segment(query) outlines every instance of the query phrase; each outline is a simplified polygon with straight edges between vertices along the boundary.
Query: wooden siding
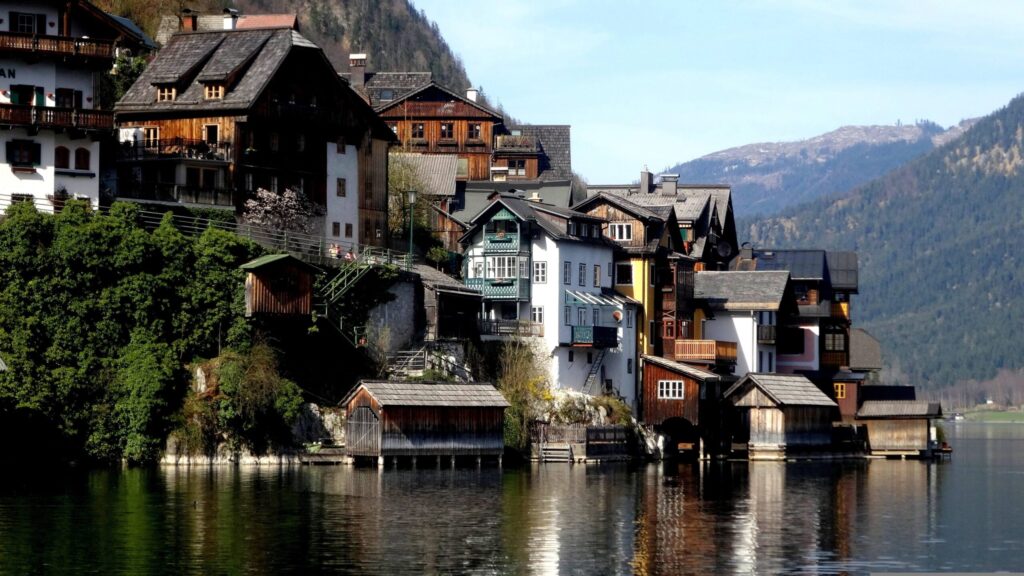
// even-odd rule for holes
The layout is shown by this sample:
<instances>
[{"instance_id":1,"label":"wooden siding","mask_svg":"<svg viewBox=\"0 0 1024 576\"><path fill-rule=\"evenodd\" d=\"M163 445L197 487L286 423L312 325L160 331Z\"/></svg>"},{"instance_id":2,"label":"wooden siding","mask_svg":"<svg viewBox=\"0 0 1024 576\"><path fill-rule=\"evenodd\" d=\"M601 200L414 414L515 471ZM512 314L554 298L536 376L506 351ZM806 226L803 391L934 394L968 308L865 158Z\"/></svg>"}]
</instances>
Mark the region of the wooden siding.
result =
<instances>
[{"instance_id":1,"label":"wooden siding","mask_svg":"<svg viewBox=\"0 0 1024 576\"><path fill-rule=\"evenodd\" d=\"M745 432L750 449L779 449L817 447L826 446L831 443L831 431L832 425L831 412L828 408L809 406L795 406L779 408L763 406L741 408L739 421L744 430L740 433L742 438Z\"/></svg>"},{"instance_id":2,"label":"wooden siding","mask_svg":"<svg viewBox=\"0 0 1024 576\"><path fill-rule=\"evenodd\" d=\"M670 418L684 418L695 426L699 424L699 413L700 383L692 378L677 373L652 363L645 363L643 369L642 400L643 411L641 415L644 423L655 426L660 425ZM680 380L684 382L684 399L658 399L658 380Z\"/></svg>"},{"instance_id":3,"label":"wooden siding","mask_svg":"<svg viewBox=\"0 0 1024 576\"><path fill-rule=\"evenodd\" d=\"M868 443L871 451L919 451L928 449L929 422L925 419L902 419L898 420L865 420L859 421L867 427Z\"/></svg>"},{"instance_id":4,"label":"wooden siding","mask_svg":"<svg viewBox=\"0 0 1024 576\"><path fill-rule=\"evenodd\" d=\"M388 145L387 141L366 138L360 147L358 163L361 177L358 184L359 202L359 215L362 238L360 242L367 245L385 247L389 234L387 222L388 195L387 191Z\"/></svg>"},{"instance_id":5,"label":"wooden siding","mask_svg":"<svg viewBox=\"0 0 1024 576\"><path fill-rule=\"evenodd\" d=\"M270 315L287 315L310 316L312 312L312 275L307 271L297 266L289 264L264 268L247 274L245 288L246 316L265 314Z\"/></svg>"}]
</instances>

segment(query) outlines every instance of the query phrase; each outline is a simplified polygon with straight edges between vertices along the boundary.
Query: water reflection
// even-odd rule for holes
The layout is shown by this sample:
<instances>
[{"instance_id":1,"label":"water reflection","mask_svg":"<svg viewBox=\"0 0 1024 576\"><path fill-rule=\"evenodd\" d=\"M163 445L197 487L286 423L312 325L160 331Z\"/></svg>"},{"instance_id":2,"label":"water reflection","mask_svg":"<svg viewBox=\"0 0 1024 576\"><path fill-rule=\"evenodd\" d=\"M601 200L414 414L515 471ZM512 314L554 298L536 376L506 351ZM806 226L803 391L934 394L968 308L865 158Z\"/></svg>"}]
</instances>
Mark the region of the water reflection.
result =
<instances>
[{"instance_id":1,"label":"water reflection","mask_svg":"<svg viewBox=\"0 0 1024 576\"><path fill-rule=\"evenodd\" d=\"M255 573L550 574L861 573L891 571L984 571L1015 569L1024 551L1024 500L1017 495L1024 472L1024 431L959 428L948 431L957 450L954 462L942 464L902 461L797 462L723 462L640 466L540 466L525 470L471 469L387 470L342 468L171 468L151 471L75 472L59 475L8 475L0 481L0 573L223 574Z\"/></svg>"}]
</instances>

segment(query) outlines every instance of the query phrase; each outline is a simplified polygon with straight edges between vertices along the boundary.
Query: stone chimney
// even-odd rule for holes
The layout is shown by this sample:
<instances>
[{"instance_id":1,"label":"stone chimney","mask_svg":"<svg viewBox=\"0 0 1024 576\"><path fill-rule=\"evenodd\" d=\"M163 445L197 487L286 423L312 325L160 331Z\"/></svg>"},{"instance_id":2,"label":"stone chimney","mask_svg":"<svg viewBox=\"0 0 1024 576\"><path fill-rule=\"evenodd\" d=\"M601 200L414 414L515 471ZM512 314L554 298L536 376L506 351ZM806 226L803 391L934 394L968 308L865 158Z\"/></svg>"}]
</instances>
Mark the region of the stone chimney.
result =
<instances>
[{"instance_id":1,"label":"stone chimney","mask_svg":"<svg viewBox=\"0 0 1024 576\"><path fill-rule=\"evenodd\" d=\"M179 31L196 31L198 26L198 13L195 11L188 8L182 8L179 19Z\"/></svg>"},{"instance_id":2,"label":"stone chimney","mask_svg":"<svg viewBox=\"0 0 1024 576\"><path fill-rule=\"evenodd\" d=\"M479 91L476 87L471 87L466 90L466 98L473 102L477 102L479 95Z\"/></svg>"},{"instance_id":3,"label":"stone chimney","mask_svg":"<svg viewBox=\"0 0 1024 576\"><path fill-rule=\"evenodd\" d=\"M362 90L364 86L365 82L366 63L367 57L365 53L353 53L349 55L350 83L353 88Z\"/></svg>"},{"instance_id":4,"label":"stone chimney","mask_svg":"<svg viewBox=\"0 0 1024 576\"><path fill-rule=\"evenodd\" d=\"M677 194L678 174L661 174L662 194L668 196L674 196Z\"/></svg>"},{"instance_id":5,"label":"stone chimney","mask_svg":"<svg viewBox=\"0 0 1024 576\"><path fill-rule=\"evenodd\" d=\"M238 9L229 8L225 8L223 11L223 30L236 30L239 14Z\"/></svg>"},{"instance_id":6,"label":"stone chimney","mask_svg":"<svg viewBox=\"0 0 1024 576\"><path fill-rule=\"evenodd\" d=\"M646 165L640 174L639 189L640 194L646 194L652 192L652 174L648 171Z\"/></svg>"}]
</instances>

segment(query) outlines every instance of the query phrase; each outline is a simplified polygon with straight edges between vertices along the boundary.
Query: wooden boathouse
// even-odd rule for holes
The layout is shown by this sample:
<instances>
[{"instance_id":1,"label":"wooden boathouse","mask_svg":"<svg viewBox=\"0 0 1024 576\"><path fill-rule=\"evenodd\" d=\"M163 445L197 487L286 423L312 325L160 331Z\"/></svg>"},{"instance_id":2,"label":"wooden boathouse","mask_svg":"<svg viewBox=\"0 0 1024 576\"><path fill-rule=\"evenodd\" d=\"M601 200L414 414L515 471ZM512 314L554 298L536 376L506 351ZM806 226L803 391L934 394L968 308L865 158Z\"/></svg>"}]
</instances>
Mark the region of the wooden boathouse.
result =
<instances>
[{"instance_id":1,"label":"wooden boathouse","mask_svg":"<svg viewBox=\"0 0 1024 576\"><path fill-rule=\"evenodd\" d=\"M657 356L643 355L641 421L666 438L665 455L689 453L703 456L703 442L715 436L719 416L717 412L719 387L723 379L720 375L692 366Z\"/></svg>"},{"instance_id":2,"label":"wooden boathouse","mask_svg":"<svg viewBox=\"0 0 1024 576\"><path fill-rule=\"evenodd\" d=\"M342 403L346 410L346 439L345 454L351 458L376 458L379 466L383 466L387 458L411 457L414 463L417 457L450 458L453 466L457 457L497 457L499 463L504 450L504 411L510 405L495 387L487 383L454 384L450 383L363 381L345 397Z\"/></svg>"},{"instance_id":3,"label":"wooden boathouse","mask_svg":"<svg viewBox=\"0 0 1024 576\"><path fill-rule=\"evenodd\" d=\"M733 449L746 452L749 459L778 459L793 451L823 449L830 446L832 439L832 423L838 416L838 405L803 375L749 373L724 393L725 401L734 408L733 431Z\"/></svg>"},{"instance_id":4,"label":"wooden boathouse","mask_svg":"<svg viewBox=\"0 0 1024 576\"><path fill-rule=\"evenodd\" d=\"M247 272L245 284L245 294L246 316L261 315L288 316L310 316L312 312L314 277L317 271L315 267L289 254L273 254L260 257L240 266Z\"/></svg>"},{"instance_id":5,"label":"wooden boathouse","mask_svg":"<svg viewBox=\"0 0 1024 576\"><path fill-rule=\"evenodd\" d=\"M942 417L941 404L910 400L864 401L857 413L857 424L866 426L867 431L868 451L873 456L930 457L938 445L937 431L935 421Z\"/></svg>"}]
</instances>

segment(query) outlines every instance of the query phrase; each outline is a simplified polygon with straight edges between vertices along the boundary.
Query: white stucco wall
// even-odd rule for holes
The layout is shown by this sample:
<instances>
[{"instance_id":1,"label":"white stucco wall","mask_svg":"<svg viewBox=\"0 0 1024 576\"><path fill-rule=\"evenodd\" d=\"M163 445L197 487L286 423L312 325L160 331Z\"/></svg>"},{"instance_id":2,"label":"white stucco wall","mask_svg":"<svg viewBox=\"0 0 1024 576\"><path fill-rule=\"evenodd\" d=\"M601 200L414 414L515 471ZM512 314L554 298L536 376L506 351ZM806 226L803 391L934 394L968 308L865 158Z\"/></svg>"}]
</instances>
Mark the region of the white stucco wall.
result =
<instances>
[{"instance_id":1,"label":"white stucco wall","mask_svg":"<svg viewBox=\"0 0 1024 576\"><path fill-rule=\"evenodd\" d=\"M757 363L758 353L757 334L757 322L753 312L746 311L717 311L714 320L706 320L704 326L704 337L710 340L729 341L737 343L737 359L734 373L737 377L741 377L749 372L757 372L761 370Z\"/></svg>"},{"instance_id":2,"label":"white stucco wall","mask_svg":"<svg viewBox=\"0 0 1024 576\"><path fill-rule=\"evenodd\" d=\"M47 106L56 106L55 91L58 87L83 91L82 107L86 109L93 109L93 76L87 69L76 69L57 66L54 62L45 60L32 63L17 59L4 58L0 60L0 94L0 103L11 103L10 86L15 85L43 86ZM7 92L6 96L1 92Z\"/></svg>"},{"instance_id":3,"label":"white stucco wall","mask_svg":"<svg viewBox=\"0 0 1024 576\"><path fill-rule=\"evenodd\" d=\"M0 25L0 31L11 31L11 26L15 25L9 19L10 12L18 12L34 14L45 14L47 22L45 34L52 35L56 35L59 27L58 16L57 10L55 5L47 6L37 2L26 2L4 2L1 11L3 21Z\"/></svg>"},{"instance_id":4,"label":"white stucco wall","mask_svg":"<svg viewBox=\"0 0 1024 576\"><path fill-rule=\"evenodd\" d=\"M31 137L24 129L16 128L9 131L0 131L0 152L4 153L0 167L0 211L7 208L12 195L17 194L31 195L37 208L41 211L53 212L53 205L47 196L52 196L59 187L63 186L70 195L89 199L93 207L98 207L99 201L98 171L99 167L100 144L88 138L70 139L67 134L56 134L51 131L43 130ZM35 172L14 172L6 161L6 152L7 143L13 140L29 140L40 145L40 165L35 167ZM59 175L54 167L55 148L59 145L69 148L71 170L62 170ZM90 170L85 171L74 170L75 150L80 147L88 149L90 153Z\"/></svg>"},{"instance_id":5,"label":"white stucco wall","mask_svg":"<svg viewBox=\"0 0 1024 576\"><path fill-rule=\"evenodd\" d=\"M325 228L324 233L331 242L339 245L342 249L347 250L360 239L360 227L358 206L358 160L356 147L352 145L345 145L345 153L339 153L336 143L330 141L327 145L327 179ZM346 194L343 198L337 195L337 178L344 178ZM339 222L339 234L334 237L333 230L333 222ZM347 237L345 233L346 224L352 224L352 235Z\"/></svg>"}]
</instances>

